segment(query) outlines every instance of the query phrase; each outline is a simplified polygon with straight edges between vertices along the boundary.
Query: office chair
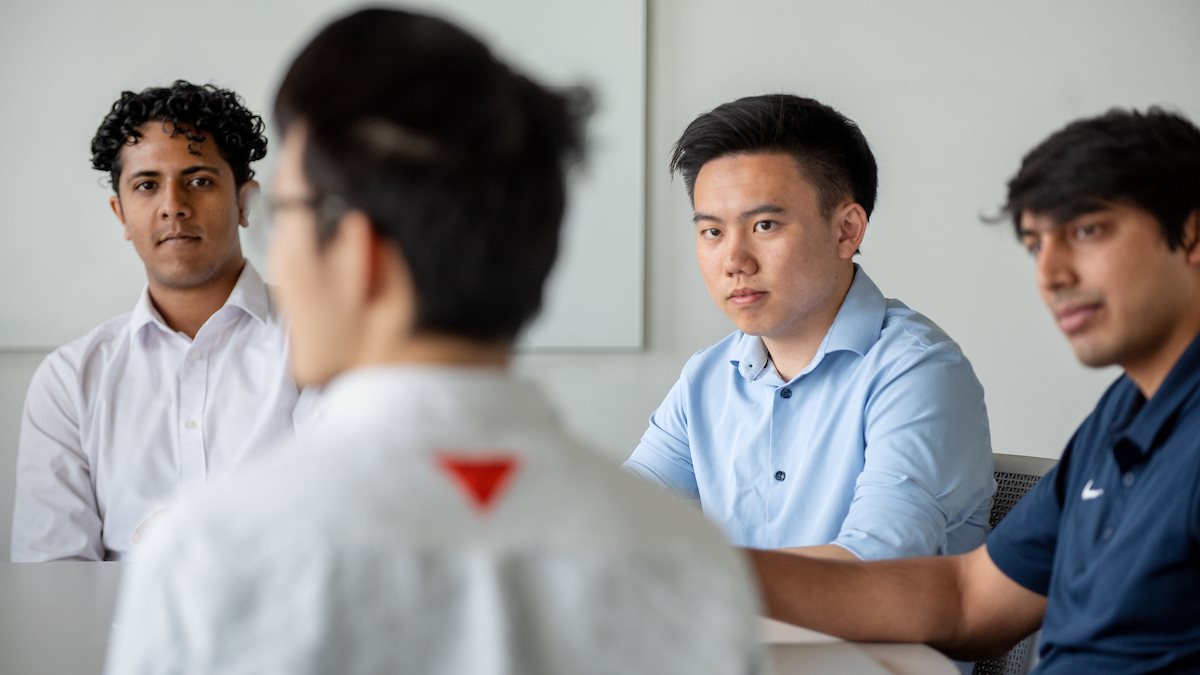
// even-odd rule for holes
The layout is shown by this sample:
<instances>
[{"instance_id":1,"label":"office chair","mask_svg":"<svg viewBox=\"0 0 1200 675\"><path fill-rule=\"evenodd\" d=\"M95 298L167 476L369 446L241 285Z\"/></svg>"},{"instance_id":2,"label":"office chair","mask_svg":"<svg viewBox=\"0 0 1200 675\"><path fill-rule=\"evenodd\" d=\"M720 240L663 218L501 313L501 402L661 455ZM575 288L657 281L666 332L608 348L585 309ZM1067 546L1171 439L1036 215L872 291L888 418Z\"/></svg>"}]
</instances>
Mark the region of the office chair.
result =
<instances>
[{"instance_id":1,"label":"office chair","mask_svg":"<svg viewBox=\"0 0 1200 675\"><path fill-rule=\"evenodd\" d=\"M997 487L989 520L993 528L1011 509L1057 462L1051 459L1018 455L994 454L994 473ZM972 675L1025 675L1033 665L1036 633L1026 637L1001 657L977 660Z\"/></svg>"}]
</instances>

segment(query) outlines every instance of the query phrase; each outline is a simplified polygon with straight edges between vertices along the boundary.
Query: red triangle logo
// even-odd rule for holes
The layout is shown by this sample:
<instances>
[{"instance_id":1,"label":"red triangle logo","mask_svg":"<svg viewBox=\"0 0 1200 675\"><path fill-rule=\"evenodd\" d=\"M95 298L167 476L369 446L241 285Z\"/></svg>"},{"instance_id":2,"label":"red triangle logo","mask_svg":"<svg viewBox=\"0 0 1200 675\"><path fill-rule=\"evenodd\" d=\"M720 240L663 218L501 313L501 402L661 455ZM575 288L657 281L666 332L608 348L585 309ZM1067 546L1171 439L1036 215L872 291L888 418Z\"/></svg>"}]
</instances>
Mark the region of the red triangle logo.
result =
<instances>
[{"instance_id":1,"label":"red triangle logo","mask_svg":"<svg viewBox=\"0 0 1200 675\"><path fill-rule=\"evenodd\" d=\"M496 499L502 492L518 463L516 456L504 454L459 454L440 450L437 454L437 461L441 468L448 473L468 498L477 511L485 512L491 509Z\"/></svg>"}]
</instances>

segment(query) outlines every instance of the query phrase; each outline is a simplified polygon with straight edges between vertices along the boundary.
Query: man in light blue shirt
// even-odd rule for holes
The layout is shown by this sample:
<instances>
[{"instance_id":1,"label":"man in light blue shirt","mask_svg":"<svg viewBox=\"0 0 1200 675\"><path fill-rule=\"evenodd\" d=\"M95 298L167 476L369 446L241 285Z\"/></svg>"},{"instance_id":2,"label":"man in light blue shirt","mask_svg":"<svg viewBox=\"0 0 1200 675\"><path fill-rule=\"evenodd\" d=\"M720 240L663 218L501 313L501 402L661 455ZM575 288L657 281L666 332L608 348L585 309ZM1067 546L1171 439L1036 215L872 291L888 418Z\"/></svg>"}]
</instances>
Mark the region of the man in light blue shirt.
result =
<instances>
[{"instance_id":1,"label":"man in light blue shirt","mask_svg":"<svg viewBox=\"0 0 1200 675\"><path fill-rule=\"evenodd\" d=\"M982 388L959 346L930 320L883 294L853 259L864 236L877 190L876 161L855 123L817 101L786 94L737 99L695 119L676 144L670 168L682 174L693 202L698 264L713 300L734 322L739 330L690 358L625 467L696 501L738 546L797 549L804 554L841 558L875 559L969 551L984 541L994 485L988 425Z\"/></svg>"}]
</instances>

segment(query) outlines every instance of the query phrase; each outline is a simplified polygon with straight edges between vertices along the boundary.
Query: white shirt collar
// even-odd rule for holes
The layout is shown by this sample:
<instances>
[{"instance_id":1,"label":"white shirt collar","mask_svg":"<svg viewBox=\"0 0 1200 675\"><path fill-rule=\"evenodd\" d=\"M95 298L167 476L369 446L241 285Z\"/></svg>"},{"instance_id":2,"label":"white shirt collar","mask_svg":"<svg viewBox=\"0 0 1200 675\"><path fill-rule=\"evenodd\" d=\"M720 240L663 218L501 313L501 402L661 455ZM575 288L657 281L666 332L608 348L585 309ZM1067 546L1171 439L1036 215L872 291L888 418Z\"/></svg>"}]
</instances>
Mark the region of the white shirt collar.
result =
<instances>
[{"instance_id":1,"label":"white shirt collar","mask_svg":"<svg viewBox=\"0 0 1200 675\"><path fill-rule=\"evenodd\" d=\"M265 325L271 318L271 301L266 284L248 260L246 260L239 278L222 308L227 307L236 307ZM169 334L175 333L169 327L151 299L148 284L143 290L130 316L129 326L131 339L135 338L145 326L154 324Z\"/></svg>"},{"instance_id":2,"label":"white shirt collar","mask_svg":"<svg viewBox=\"0 0 1200 675\"><path fill-rule=\"evenodd\" d=\"M506 370L499 368L407 364L365 367L349 371L335 378L322 391L312 424L316 431L405 419L432 425L451 423L456 419L473 424L557 425L557 420L540 389L532 383L519 379Z\"/></svg>"}]
</instances>

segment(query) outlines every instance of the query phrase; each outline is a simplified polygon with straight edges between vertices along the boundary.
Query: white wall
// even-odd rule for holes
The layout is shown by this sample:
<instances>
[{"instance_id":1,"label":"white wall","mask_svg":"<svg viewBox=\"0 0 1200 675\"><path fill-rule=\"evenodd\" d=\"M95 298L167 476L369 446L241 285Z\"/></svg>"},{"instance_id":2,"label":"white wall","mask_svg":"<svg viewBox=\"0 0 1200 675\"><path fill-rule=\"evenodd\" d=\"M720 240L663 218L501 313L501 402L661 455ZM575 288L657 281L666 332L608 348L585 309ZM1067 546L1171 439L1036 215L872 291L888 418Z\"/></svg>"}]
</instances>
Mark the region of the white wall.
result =
<instances>
[{"instance_id":1,"label":"white wall","mask_svg":"<svg viewBox=\"0 0 1200 675\"><path fill-rule=\"evenodd\" d=\"M880 166L880 196L860 260L884 292L929 315L961 343L985 386L996 451L1054 457L1116 373L1089 371L1078 365L1035 294L1032 265L1004 225L984 226L978 218L1003 202L1005 184L1028 149L1072 118L1099 113L1114 105L1167 104L1200 123L1200 92L1195 71L1200 62L1200 3L1168 0L1137 3L1085 0L1048 3L1020 0L997 3L848 0L836 3L771 1L657 0L651 3L648 156L648 339L653 355L699 346L726 332L726 320L710 307L691 258L690 212L682 184L664 175L670 145L694 115L739 96L785 90L822 99L857 121L874 147Z\"/></svg>"},{"instance_id":2,"label":"white wall","mask_svg":"<svg viewBox=\"0 0 1200 675\"><path fill-rule=\"evenodd\" d=\"M37 292L0 294L0 348L44 348L60 344L123 311L144 282L144 274L108 207L109 188L87 162L90 139L119 92L166 84L180 78L232 88L266 121L269 136L276 130L269 105L292 57L322 25L361 4L359 0L205 0L201 9L180 3L157 4L153 12L138 0L28 0L0 3L0 79L0 143L18 162L0 163L0 203L6 204L5 245L0 247L0 288L15 287L55 264L88 273L43 276ZM640 348L642 343L643 194L645 35L645 0L571 4L552 0L408 0L409 4L447 16L483 38L500 57L540 79L565 85L585 83L595 95L596 109L589 127L590 151L586 170L574 173L559 264L547 287L545 310L522 339L536 348ZM247 255L264 274L265 218L252 208L242 240ZM266 159L253 166L261 181L271 175L276 157L271 144Z\"/></svg>"},{"instance_id":3,"label":"white wall","mask_svg":"<svg viewBox=\"0 0 1200 675\"><path fill-rule=\"evenodd\" d=\"M1068 0L1048 5L1030 0L991 3L853 1L830 3L753 0L650 0L647 154L646 349L638 354L524 354L516 368L547 385L571 425L616 461L629 452L687 356L731 329L705 295L693 262L689 207L681 184L664 173L670 145L693 116L734 97L783 89L823 99L858 121L873 144L881 166L880 199L861 261L884 291L934 318L963 345L986 387L996 451L1054 457L1115 373L1089 371L1076 364L1036 297L1031 266L1004 225L984 226L977 217L1002 202L1004 185L1026 150L1070 119L1118 105L1169 104L1200 122L1200 88L1194 83L1200 45L1193 35L1200 22L1200 4L1186 0L1116 1ZM0 353L0 534L7 535L16 414L37 354ZM63 162L81 162L75 151L64 155ZM7 536L3 537L0 559L7 558Z\"/></svg>"},{"instance_id":4,"label":"white wall","mask_svg":"<svg viewBox=\"0 0 1200 675\"><path fill-rule=\"evenodd\" d=\"M0 352L0 563L9 561L12 500L17 438L26 385L44 354L37 352Z\"/></svg>"}]
</instances>

